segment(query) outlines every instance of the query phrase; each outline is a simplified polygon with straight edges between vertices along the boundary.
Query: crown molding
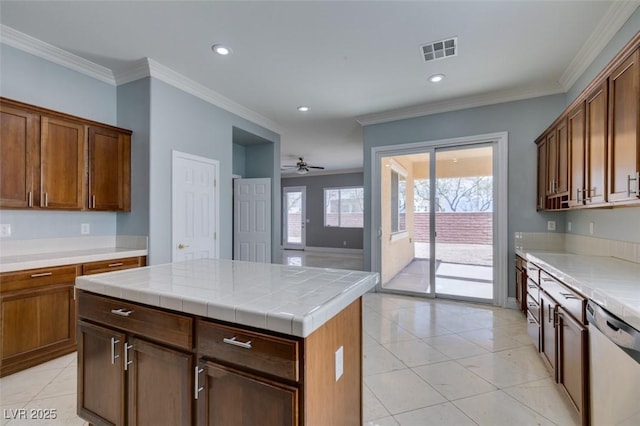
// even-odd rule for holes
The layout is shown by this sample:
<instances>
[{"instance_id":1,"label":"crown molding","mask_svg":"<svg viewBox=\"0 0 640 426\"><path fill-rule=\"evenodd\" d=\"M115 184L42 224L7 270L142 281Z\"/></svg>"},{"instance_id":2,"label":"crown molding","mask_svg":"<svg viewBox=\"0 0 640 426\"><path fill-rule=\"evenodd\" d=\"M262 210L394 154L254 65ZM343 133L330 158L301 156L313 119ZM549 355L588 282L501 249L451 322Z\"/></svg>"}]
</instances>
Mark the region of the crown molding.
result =
<instances>
[{"instance_id":1,"label":"crown molding","mask_svg":"<svg viewBox=\"0 0 640 426\"><path fill-rule=\"evenodd\" d=\"M451 99L400 109L356 117L356 121L363 126L388 122L459 110L496 104L521 100L557 94L565 92L555 84L553 87L548 86L534 87L489 93L455 99Z\"/></svg>"},{"instance_id":2,"label":"crown molding","mask_svg":"<svg viewBox=\"0 0 640 426\"><path fill-rule=\"evenodd\" d=\"M614 1L611 5L587 40L584 43L580 49L558 81L566 93L587 69L640 5L640 1L634 0L632 1Z\"/></svg>"},{"instance_id":3,"label":"crown molding","mask_svg":"<svg viewBox=\"0 0 640 426\"><path fill-rule=\"evenodd\" d=\"M243 106L149 58L144 58L137 61L130 67L116 73L112 70L21 32L5 25L0 25L0 42L7 45L106 83L116 86L128 83L142 78L153 77L225 110L279 134L283 132L280 126L275 122L250 109Z\"/></svg>"},{"instance_id":4,"label":"crown molding","mask_svg":"<svg viewBox=\"0 0 640 426\"><path fill-rule=\"evenodd\" d=\"M5 25L0 25L0 42L33 55L83 74L108 84L115 85L114 73L109 69L50 44L23 33Z\"/></svg>"},{"instance_id":5,"label":"crown molding","mask_svg":"<svg viewBox=\"0 0 640 426\"><path fill-rule=\"evenodd\" d=\"M275 122L250 109L245 107L234 101L225 97L217 92L202 85L165 66L150 58L146 58L150 76L164 82L192 95L261 126L266 128L279 134L283 133L283 129Z\"/></svg>"}]
</instances>

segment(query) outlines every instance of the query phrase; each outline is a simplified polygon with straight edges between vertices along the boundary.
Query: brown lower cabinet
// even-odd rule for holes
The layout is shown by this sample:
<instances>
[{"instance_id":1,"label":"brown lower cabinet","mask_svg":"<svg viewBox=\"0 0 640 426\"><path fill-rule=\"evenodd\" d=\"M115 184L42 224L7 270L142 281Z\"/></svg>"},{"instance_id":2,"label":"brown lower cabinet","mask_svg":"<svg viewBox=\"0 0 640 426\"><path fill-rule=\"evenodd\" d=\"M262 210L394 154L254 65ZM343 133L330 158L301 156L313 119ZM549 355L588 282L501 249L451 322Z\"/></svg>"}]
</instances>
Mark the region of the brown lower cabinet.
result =
<instances>
[{"instance_id":1,"label":"brown lower cabinet","mask_svg":"<svg viewBox=\"0 0 640 426\"><path fill-rule=\"evenodd\" d=\"M539 336L535 336L531 331L536 323L532 324L533 316L528 320L530 332L545 364L551 373L554 380L562 389L568 400L573 407L576 423L589 426L589 383L588 370L589 366L588 341L588 331L585 312L586 306L586 298L553 277L544 270L539 270L539 280L540 286L536 304L533 300L533 293L528 294L532 306L539 306Z\"/></svg>"},{"instance_id":2,"label":"brown lower cabinet","mask_svg":"<svg viewBox=\"0 0 640 426\"><path fill-rule=\"evenodd\" d=\"M76 318L76 308L73 295L76 270L76 265L70 266L36 269L0 274L0 321L1 336L0 355L1 361L0 376L11 374L74 351L76 346L75 324Z\"/></svg>"},{"instance_id":3,"label":"brown lower cabinet","mask_svg":"<svg viewBox=\"0 0 640 426\"><path fill-rule=\"evenodd\" d=\"M198 398L198 425L217 426L240 425L299 425L298 405L299 399L299 391L297 387L264 378L211 362L205 362L198 370L197 374L201 374L202 380Z\"/></svg>"},{"instance_id":4,"label":"brown lower cabinet","mask_svg":"<svg viewBox=\"0 0 640 426\"><path fill-rule=\"evenodd\" d=\"M233 426L237 425L286 426L339 424L346 426L362 425L362 304L359 298L305 339L246 327L99 295L79 290L78 295L79 314L78 365L78 415L93 425L190 425ZM337 380L335 376L335 350L342 347L344 364L343 375Z\"/></svg>"},{"instance_id":5,"label":"brown lower cabinet","mask_svg":"<svg viewBox=\"0 0 640 426\"><path fill-rule=\"evenodd\" d=\"M74 299L75 278L80 275L144 266L147 258L143 256L80 264L0 273L0 377L15 373L58 357L76 350L76 303Z\"/></svg>"}]
</instances>

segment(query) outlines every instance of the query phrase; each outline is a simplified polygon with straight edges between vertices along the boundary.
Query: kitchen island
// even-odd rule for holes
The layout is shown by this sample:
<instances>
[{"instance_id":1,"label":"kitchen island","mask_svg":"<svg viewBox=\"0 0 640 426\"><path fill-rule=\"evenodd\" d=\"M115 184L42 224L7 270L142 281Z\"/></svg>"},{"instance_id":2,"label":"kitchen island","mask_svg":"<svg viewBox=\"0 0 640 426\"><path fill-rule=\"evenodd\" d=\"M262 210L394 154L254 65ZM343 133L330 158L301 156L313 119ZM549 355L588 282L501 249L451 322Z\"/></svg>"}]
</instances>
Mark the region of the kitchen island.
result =
<instances>
[{"instance_id":1,"label":"kitchen island","mask_svg":"<svg viewBox=\"0 0 640 426\"><path fill-rule=\"evenodd\" d=\"M207 259L161 265L78 278L76 283L78 306L78 415L93 424L267 425L362 425L362 295L374 287L379 278L375 273Z\"/></svg>"}]
</instances>

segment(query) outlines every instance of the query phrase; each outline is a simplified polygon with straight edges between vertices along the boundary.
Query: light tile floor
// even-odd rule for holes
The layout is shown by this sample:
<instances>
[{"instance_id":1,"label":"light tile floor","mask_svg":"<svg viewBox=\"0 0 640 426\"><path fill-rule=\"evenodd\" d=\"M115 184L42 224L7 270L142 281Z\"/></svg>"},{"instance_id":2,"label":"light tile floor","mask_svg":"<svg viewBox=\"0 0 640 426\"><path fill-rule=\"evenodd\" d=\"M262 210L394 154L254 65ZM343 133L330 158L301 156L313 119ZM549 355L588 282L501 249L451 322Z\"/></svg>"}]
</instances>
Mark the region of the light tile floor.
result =
<instances>
[{"instance_id":1,"label":"light tile floor","mask_svg":"<svg viewBox=\"0 0 640 426\"><path fill-rule=\"evenodd\" d=\"M371 293L364 297L364 409L365 425L421 425L575 425L579 424L563 394L555 384L530 340L522 314L517 311L475 304Z\"/></svg>"},{"instance_id":2,"label":"light tile floor","mask_svg":"<svg viewBox=\"0 0 640 426\"><path fill-rule=\"evenodd\" d=\"M567 401L554 383L529 338L524 317L517 311L483 305L373 293L364 296L363 320L364 326L364 417L366 426L407 425L577 425ZM87 425L76 416L76 354L70 354L24 371L0 379L0 405L2 425ZM299 260L307 265L358 269L360 260L335 255L303 254ZM16 409L56 409L57 419L48 421L11 419Z\"/></svg>"}]
</instances>

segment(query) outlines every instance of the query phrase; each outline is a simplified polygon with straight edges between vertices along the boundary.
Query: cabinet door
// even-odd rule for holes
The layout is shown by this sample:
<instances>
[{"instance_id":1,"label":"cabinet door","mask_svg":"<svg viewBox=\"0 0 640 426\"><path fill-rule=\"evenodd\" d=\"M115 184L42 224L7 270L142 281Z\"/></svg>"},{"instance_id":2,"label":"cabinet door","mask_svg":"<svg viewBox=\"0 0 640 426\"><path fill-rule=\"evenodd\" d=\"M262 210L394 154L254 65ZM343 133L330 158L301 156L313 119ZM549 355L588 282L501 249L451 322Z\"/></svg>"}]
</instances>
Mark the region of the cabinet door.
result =
<instances>
[{"instance_id":1,"label":"cabinet door","mask_svg":"<svg viewBox=\"0 0 640 426\"><path fill-rule=\"evenodd\" d=\"M41 161L41 188L40 207L55 209L80 210L83 206L84 141L85 135L83 125L78 123L57 118L42 116L41 121L41 145L40 149Z\"/></svg>"},{"instance_id":2,"label":"cabinet door","mask_svg":"<svg viewBox=\"0 0 640 426\"><path fill-rule=\"evenodd\" d=\"M121 211L130 211L130 135L110 129L92 126L88 128L88 145L89 187L88 208L98 210Z\"/></svg>"},{"instance_id":3,"label":"cabinet door","mask_svg":"<svg viewBox=\"0 0 640 426\"><path fill-rule=\"evenodd\" d=\"M126 344L124 361L129 363L124 367L128 370L128 425L191 425L194 396L193 388L194 376L194 369L193 356L170 348L151 343L141 339L130 337Z\"/></svg>"},{"instance_id":4,"label":"cabinet door","mask_svg":"<svg viewBox=\"0 0 640 426\"><path fill-rule=\"evenodd\" d=\"M556 175L554 183L554 190L556 194L563 194L568 192L569 172L568 130L566 117L555 127L556 141Z\"/></svg>"},{"instance_id":5,"label":"cabinet door","mask_svg":"<svg viewBox=\"0 0 640 426\"><path fill-rule=\"evenodd\" d=\"M557 155L558 151L557 144L557 137L555 131L552 131L547 134L546 141L547 163L546 169L547 171L547 179L545 183L546 187L546 194L549 196L556 194L555 188L557 180L558 163L558 159Z\"/></svg>"},{"instance_id":6,"label":"cabinet door","mask_svg":"<svg viewBox=\"0 0 640 426\"><path fill-rule=\"evenodd\" d=\"M569 206L578 206L584 204L585 192L585 110L584 103L581 104L569 112L567 120L567 133L569 149L570 176L569 195Z\"/></svg>"},{"instance_id":7,"label":"cabinet door","mask_svg":"<svg viewBox=\"0 0 640 426\"><path fill-rule=\"evenodd\" d=\"M125 335L116 331L85 322L81 320L78 325L78 366L77 411L79 416L95 425L125 425L125 374L123 366L123 355Z\"/></svg>"},{"instance_id":8,"label":"cabinet door","mask_svg":"<svg viewBox=\"0 0 640 426\"><path fill-rule=\"evenodd\" d=\"M585 200L586 204L600 204L606 202L606 169L607 147L607 84L605 81L589 95L586 101L586 140L587 152L586 165L586 177Z\"/></svg>"},{"instance_id":9,"label":"cabinet door","mask_svg":"<svg viewBox=\"0 0 640 426\"><path fill-rule=\"evenodd\" d=\"M540 351L547 366L552 372L556 380L556 327L555 320L556 304L554 300L548 296L548 294L541 290L540 295L540 303L541 315L540 319L541 333L541 346Z\"/></svg>"},{"instance_id":10,"label":"cabinet door","mask_svg":"<svg viewBox=\"0 0 640 426\"><path fill-rule=\"evenodd\" d=\"M586 327L575 320L566 310L559 306L558 311L558 357L557 380L566 392L574 407L582 418L582 424L588 425L587 413L588 405L587 372L588 364L588 331Z\"/></svg>"},{"instance_id":11,"label":"cabinet door","mask_svg":"<svg viewBox=\"0 0 640 426\"><path fill-rule=\"evenodd\" d=\"M636 50L632 55L613 71L609 79L609 119L610 131L608 175L609 179L609 201L637 200L640 196L640 182L637 177L640 169L640 50Z\"/></svg>"},{"instance_id":12,"label":"cabinet door","mask_svg":"<svg viewBox=\"0 0 640 426\"><path fill-rule=\"evenodd\" d=\"M262 378L220 365L206 362L200 375L203 389L198 396L198 425L203 426L251 425L272 426L291 426L298 425L298 392L297 388Z\"/></svg>"},{"instance_id":13,"label":"cabinet door","mask_svg":"<svg viewBox=\"0 0 640 426\"><path fill-rule=\"evenodd\" d=\"M75 322L75 304L73 300L73 282L65 284L59 284L28 290L3 292L0 299L2 342L0 353L2 361L2 375L9 374L72 351L76 343Z\"/></svg>"},{"instance_id":14,"label":"cabinet door","mask_svg":"<svg viewBox=\"0 0 640 426\"><path fill-rule=\"evenodd\" d=\"M538 173L537 198L537 210L546 210L546 198L548 185L547 172L547 149L546 140L543 139L536 142L537 144Z\"/></svg>"},{"instance_id":15,"label":"cabinet door","mask_svg":"<svg viewBox=\"0 0 640 426\"><path fill-rule=\"evenodd\" d=\"M2 167L0 167L0 207L15 208L29 208L39 201L39 164L40 160L38 151L39 131L39 116L28 111L15 108L5 105L0 105L0 158L2 158Z\"/></svg>"}]
</instances>

